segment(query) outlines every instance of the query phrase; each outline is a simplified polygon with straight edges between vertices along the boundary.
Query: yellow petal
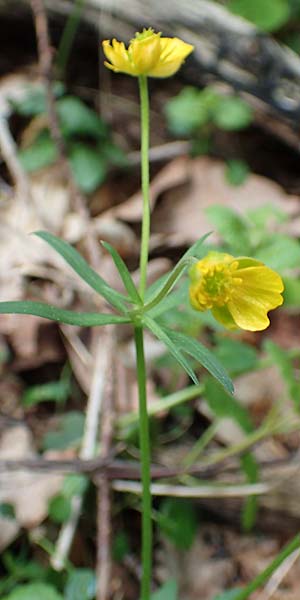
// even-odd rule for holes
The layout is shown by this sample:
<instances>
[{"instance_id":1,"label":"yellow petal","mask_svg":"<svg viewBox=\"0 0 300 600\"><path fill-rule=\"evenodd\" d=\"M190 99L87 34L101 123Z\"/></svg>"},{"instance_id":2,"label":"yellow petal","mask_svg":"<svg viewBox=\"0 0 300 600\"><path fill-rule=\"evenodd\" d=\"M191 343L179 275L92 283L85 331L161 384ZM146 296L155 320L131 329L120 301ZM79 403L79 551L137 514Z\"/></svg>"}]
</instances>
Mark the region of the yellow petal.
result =
<instances>
[{"instance_id":1,"label":"yellow petal","mask_svg":"<svg viewBox=\"0 0 300 600\"><path fill-rule=\"evenodd\" d=\"M227 304L230 313L237 326L243 329L251 331L259 331L267 328L270 322L267 315L268 311L280 306L283 302L283 298L281 294L284 288L281 278L277 273L265 266L256 266L237 270L237 275L242 281L240 285L234 288L230 299Z\"/></svg>"},{"instance_id":2,"label":"yellow petal","mask_svg":"<svg viewBox=\"0 0 300 600\"><path fill-rule=\"evenodd\" d=\"M137 75L148 74L155 66L159 60L160 56L160 34L153 34L153 35L144 39L133 39L129 47L129 53L136 68Z\"/></svg>"},{"instance_id":3,"label":"yellow petal","mask_svg":"<svg viewBox=\"0 0 300 600\"><path fill-rule=\"evenodd\" d=\"M181 59L179 60L184 61L187 56L194 50L194 46L183 41L178 38L168 38L164 37L160 39L161 53L161 61L171 60L170 61Z\"/></svg>"},{"instance_id":4,"label":"yellow petal","mask_svg":"<svg viewBox=\"0 0 300 600\"><path fill-rule=\"evenodd\" d=\"M160 38L160 44L161 50L160 59L154 67L149 72L149 76L156 77L167 77L171 76L177 72L188 55L192 52L194 48L192 45L188 44L177 38Z\"/></svg>"},{"instance_id":5,"label":"yellow petal","mask_svg":"<svg viewBox=\"0 0 300 600\"><path fill-rule=\"evenodd\" d=\"M109 40L105 40L102 44L104 53L106 57L110 62L111 64L104 62L105 66L116 72L121 72L132 75L136 74L133 66L130 61L127 51L123 42L119 42L114 38L111 45Z\"/></svg>"}]
</instances>

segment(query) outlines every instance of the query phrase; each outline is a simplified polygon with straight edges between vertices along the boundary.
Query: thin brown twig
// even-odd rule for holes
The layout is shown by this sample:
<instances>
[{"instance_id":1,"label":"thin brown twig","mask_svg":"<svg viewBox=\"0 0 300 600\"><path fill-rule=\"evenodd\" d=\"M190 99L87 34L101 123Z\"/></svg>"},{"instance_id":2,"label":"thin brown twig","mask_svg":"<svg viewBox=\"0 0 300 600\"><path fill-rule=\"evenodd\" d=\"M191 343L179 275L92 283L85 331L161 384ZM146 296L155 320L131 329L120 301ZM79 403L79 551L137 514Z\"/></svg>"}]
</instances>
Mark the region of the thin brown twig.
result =
<instances>
[{"instance_id":1,"label":"thin brown twig","mask_svg":"<svg viewBox=\"0 0 300 600\"><path fill-rule=\"evenodd\" d=\"M34 471L42 473L54 472L71 473L81 473L93 477L105 472L109 479L121 478L123 479L140 480L140 464L136 461L119 460L114 458L115 453L111 452L108 456L104 457L100 456L95 458L83 460L79 458L68 460L52 460L43 458L19 459L0 459L0 473L11 471L18 471L25 470ZM239 464L223 463L210 467L201 467L201 465L195 465L187 469L179 466L174 468L156 465L152 465L151 470L151 475L152 479L166 479L180 477L184 475L197 475L207 478L215 476L220 473L234 473L240 469ZM279 466L291 465L293 462L293 456L288 459L281 459L270 461L261 461L258 467L267 469Z\"/></svg>"},{"instance_id":2,"label":"thin brown twig","mask_svg":"<svg viewBox=\"0 0 300 600\"><path fill-rule=\"evenodd\" d=\"M53 50L51 46L48 25L47 13L45 9L43 0L30 0L32 11L34 18L38 49L40 72L44 82L46 93L46 98L50 132L53 140L56 146L60 162L65 172L71 188L71 195L75 211L80 214L86 223L87 229L87 234L85 238L85 242L91 263L95 267L99 267L101 252L94 233L91 227L89 227L89 214L85 204L85 200L78 187L74 179L67 155L64 139L61 132L53 91Z\"/></svg>"}]
</instances>

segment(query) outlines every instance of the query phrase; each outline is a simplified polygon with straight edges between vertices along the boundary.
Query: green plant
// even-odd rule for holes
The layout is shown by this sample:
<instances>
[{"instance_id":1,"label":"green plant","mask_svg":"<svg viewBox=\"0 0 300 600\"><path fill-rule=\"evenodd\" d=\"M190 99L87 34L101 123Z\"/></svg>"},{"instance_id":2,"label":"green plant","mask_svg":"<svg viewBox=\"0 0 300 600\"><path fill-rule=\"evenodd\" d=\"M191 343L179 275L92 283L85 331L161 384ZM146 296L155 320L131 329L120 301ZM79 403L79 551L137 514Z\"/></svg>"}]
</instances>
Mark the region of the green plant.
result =
<instances>
[{"instance_id":1,"label":"green plant","mask_svg":"<svg viewBox=\"0 0 300 600\"><path fill-rule=\"evenodd\" d=\"M106 178L109 168L115 165L122 166L126 165L126 159L120 148L113 143L108 127L95 111L88 107L77 97L63 95L63 88L60 84L54 88L58 97L56 105L60 126L71 168L75 180L81 190L85 193L92 193ZM57 148L48 128L45 126L39 130L30 144L19 151L19 158L25 170L32 172L55 163L58 158ZM13 109L19 114L26 117L42 116L46 111L46 105L45 94L41 91L29 91L27 97L23 102L13 102Z\"/></svg>"},{"instance_id":2,"label":"green plant","mask_svg":"<svg viewBox=\"0 0 300 600\"><path fill-rule=\"evenodd\" d=\"M146 30L133 39L128 50L116 40L112 47L106 40L104 47L107 58L112 61L106 65L114 71L122 71L138 77L141 103L141 169L143 200L143 216L140 261L140 283L136 286L127 267L118 252L107 243L103 244L114 262L124 286L123 294L112 288L83 258L72 246L48 232L37 232L36 235L55 249L92 290L102 296L110 306L110 313L86 313L62 309L40 302L0 302L0 313L13 313L37 315L55 321L85 327L130 324L134 334L136 353L136 366L139 396L139 410L138 419L140 439L142 494L142 567L141 600L150 600L152 550L152 503L150 485L150 462L151 456L146 389L146 374L144 352L144 330L147 329L163 343L168 351L194 382L197 395L200 388L196 370L200 363L218 383L217 388L212 378L204 381L207 400L218 419L232 415L248 436L238 448L226 449L206 458L206 464L216 464L228 455L248 451L252 444L273 431L278 431L278 422L273 415L255 432L248 415L232 397L233 385L230 377L213 352L184 332L172 329L163 322L163 317L178 305L178 283L189 268L191 278L190 297L196 309L202 311L219 309L230 310L231 297L239 293L242 307L233 325L238 327L241 315L248 322L239 326L244 329L259 330L267 327L267 312L281 303L282 280L276 273L253 259L244 257L236 259L226 254L210 253L203 259L205 236L188 249L171 271L147 289L147 274L150 228L149 183L149 108L147 76L166 76L175 72L192 49L190 45L176 39L163 38L151 30ZM44 447L64 448L77 445L82 433L82 420L76 412L61 419L61 431L44 439ZM98 117L84 110L87 120L79 125L72 111L64 113L65 105L61 103L60 111L65 137L86 133L97 138L100 134ZM178 533L170 527L170 518L179 514L181 520L189 524L189 533L183 541L186 548L191 542L192 522L185 505L167 501L157 519L173 538L178 540ZM71 485L71 492L63 489L50 508L53 519L65 520L69 501L75 492ZM231 115L227 121L221 118L220 108L214 107L214 118L226 128L234 113L240 126L245 126L246 112L238 99L231 101ZM32 599L37 591L52 600L59 600L60 596L49 586L41 591L41 583L23 587L24 599L30 591ZM235 241L235 227L238 231L237 238L244 232L243 223L233 216L227 234L231 244ZM245 455L243 469L250 482L257 478L255 462ZM176 598L176 584L169 582L153 597ZM64 102L82 115L82 106L64 97ZM23 599L19 587L8 600ZM267 273L271 289L265 288L264 279ZM90 580L91 573L84 573L83 581ZM169 403L174 406L179 400L173 397ZM187 286L182 289L187 296ZM252 310L253 300L257 310ZM252 518L248 511L247 520ZM185 390L184 399L189 396Z\"/></svg>"}]
</instances>

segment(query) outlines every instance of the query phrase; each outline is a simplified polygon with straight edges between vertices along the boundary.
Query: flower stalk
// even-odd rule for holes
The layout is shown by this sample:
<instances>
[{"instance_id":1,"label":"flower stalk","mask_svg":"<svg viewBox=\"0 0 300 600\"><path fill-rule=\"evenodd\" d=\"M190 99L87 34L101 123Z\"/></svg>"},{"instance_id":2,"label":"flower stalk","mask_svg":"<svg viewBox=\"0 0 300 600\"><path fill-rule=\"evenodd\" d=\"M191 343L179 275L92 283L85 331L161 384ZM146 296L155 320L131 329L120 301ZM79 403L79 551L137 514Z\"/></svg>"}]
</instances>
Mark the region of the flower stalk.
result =
<instances>
[{"instance_id":1,"label":"flower stalk","mask_svg":"<svg viewBox=\"0 0 300 600\"><path fill-rule=\"evenodd\" d=\"M147 271L149 247L150 227L150 205L149 182L149 101L147 77L144 74L139 77L140 102L141 112L141 180L142 186L143 208L142 233L141 241L140 264L140 277L139 292L142 300L144 300L147 278Z\"/></svg>"}]
</instances>

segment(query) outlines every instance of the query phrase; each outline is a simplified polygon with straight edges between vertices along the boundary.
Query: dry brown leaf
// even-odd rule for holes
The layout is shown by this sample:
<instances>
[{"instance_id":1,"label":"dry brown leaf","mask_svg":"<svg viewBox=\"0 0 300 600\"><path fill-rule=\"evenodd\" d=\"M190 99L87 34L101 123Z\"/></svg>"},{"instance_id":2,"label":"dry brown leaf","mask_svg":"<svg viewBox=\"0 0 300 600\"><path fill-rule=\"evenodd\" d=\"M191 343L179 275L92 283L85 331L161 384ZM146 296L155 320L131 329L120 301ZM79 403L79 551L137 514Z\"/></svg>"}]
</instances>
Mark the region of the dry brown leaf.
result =
<instances>
[{"instance_id":1,"label":"dry brown leaf","mask_svg":"<svg viewBox=\"0 0 300 600\"><path fill-rule=\"evenodd\" d=\"M176 186L182 185L188 181L189 177L188 169L189 159L185 158L180 158L171 162L156 175L151 182L150 191L150 201L151 209L153 209L160 194L161 194L167 190L172 189ZM142 193L139 191L128 200L118 206L111 209L105 213L106 217L108 215L130 222L137 222L141 220L142 216Z\"/></svg>"},{"instance_id":2,"label":"dry brown leaf","mask_svg":"<svg viewBox=\"0 0 300 600\"><path fill-rule=\"evenodd\" d=\"M0 503L10 503L14 507L16 516L16 525L13 529L10 524L6 523L4 528L0 527L0 547L4 548L6 544L14 538L18 531L19 527L31 528L40 524L46 517L48 513L48 505L49 499L59 492L63 479L63 475L51 473L46 473L40 474L33 471L17 471L12 473L8 472L0 472ZM31 434L27 428L20 425L21 426L12 427L4 431L1 437L0 444L0 457L2 460L7 459L15 459L34 458L36 455Z\"/></svg>"},{"instance_id":3,"label":"dry brown leaf","mask_svg":"<svg viewBox=\"0 0 300 600\"><path fill-rule=\"evenodd\" d=\"M243 185L235 187L227 183L224 173L224 163L209 157L203 157L194 159L180 158L172 163L174 171L178 170L180 177L170 182L169 189L165 190L162 201L154 212L152 222L152 231L176 236L177 243L191 244L213 228L205 216L205 209L214 204L223 204L232 208L241 214L250 209L254 209L266 204L272 204L282 209L290 216L299 216L300 209L298 196L287 195L278 184L264 177L252 174L247 179ZM163 178L164 169L159 175ZM172 165L168 165L169 170Z\"/></svg>"}]
</instances>

